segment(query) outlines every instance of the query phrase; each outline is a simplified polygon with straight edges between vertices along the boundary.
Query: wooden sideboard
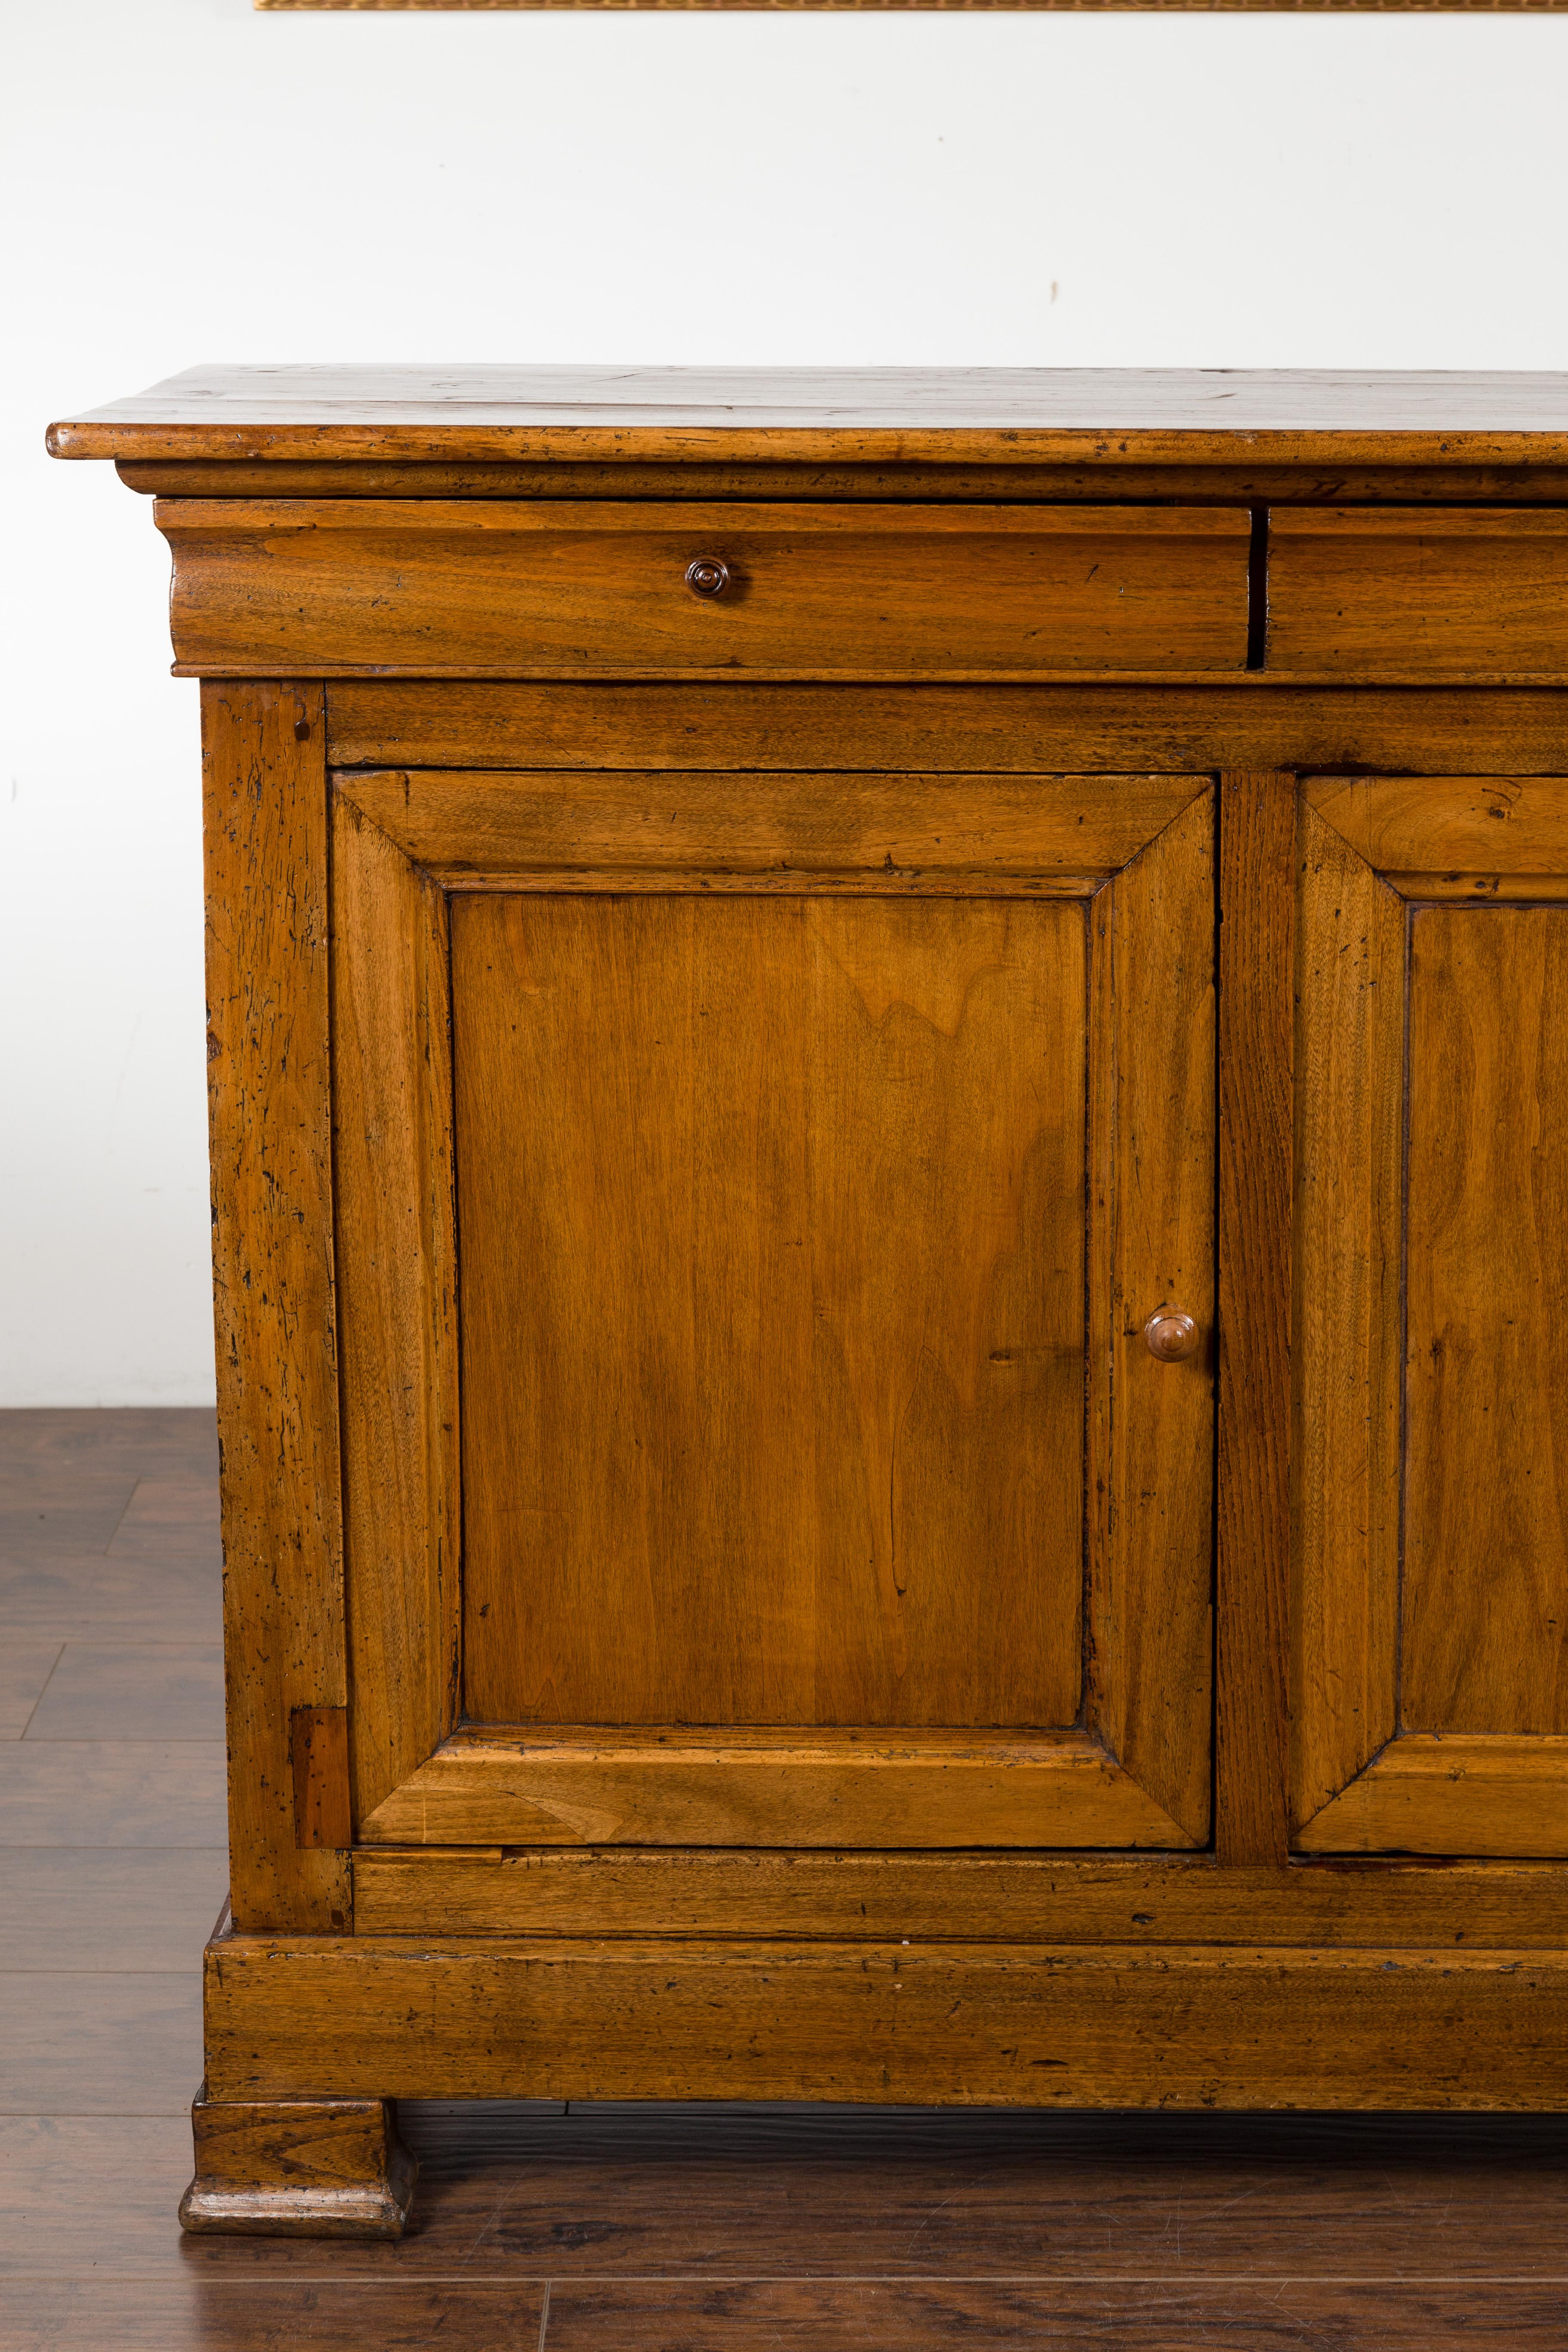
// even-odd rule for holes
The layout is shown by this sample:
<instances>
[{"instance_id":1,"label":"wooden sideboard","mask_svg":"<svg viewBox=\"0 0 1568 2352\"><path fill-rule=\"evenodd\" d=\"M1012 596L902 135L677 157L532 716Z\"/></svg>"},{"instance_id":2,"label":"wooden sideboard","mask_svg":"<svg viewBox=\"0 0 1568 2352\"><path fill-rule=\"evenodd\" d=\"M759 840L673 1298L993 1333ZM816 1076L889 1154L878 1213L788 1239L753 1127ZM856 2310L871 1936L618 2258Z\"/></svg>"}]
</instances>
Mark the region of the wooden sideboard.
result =
<instances>
[{"instance_id":1,"label":"wooden sideboard","mask_svg":"<svg viewBox=\"0 0 1568 2352\"><path fill-rule=\"evenodd\" d=\"M175 667L203 681L215 1271L226 1580L233 1914L210 1943L191 2229L397 2234L412 2189L390 2102L428 2096L1568 2109L1568 378L277 368L196 372L50 434L58 456L114 458L171 543Z\"/></svg>"}]
</instances>

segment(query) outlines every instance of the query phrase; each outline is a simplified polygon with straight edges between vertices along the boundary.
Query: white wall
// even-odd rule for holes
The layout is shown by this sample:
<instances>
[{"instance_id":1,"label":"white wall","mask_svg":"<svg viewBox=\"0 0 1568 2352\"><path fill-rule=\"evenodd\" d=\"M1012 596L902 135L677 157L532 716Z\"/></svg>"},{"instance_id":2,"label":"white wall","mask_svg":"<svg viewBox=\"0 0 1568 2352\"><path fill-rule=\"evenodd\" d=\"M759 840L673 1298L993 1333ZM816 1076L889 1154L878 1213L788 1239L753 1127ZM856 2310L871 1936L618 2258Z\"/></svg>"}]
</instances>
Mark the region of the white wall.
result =
<instances>
[{"instance_id":1,"label":"white wall","mask_svg":"<svg viewBox=\"0 0 1568 2352\"><path fill-rule=\"evenodd\" d=\"M1568 367L1568 17L902 15L254 15L245 0L9 0L1 133L6 173L5 550L0 858L0 1404L195 1402L210 1396L195 687L167 678L163 553L146 508L103 467L51 465L41 453L44 423L201 361L353 359Z\"/></svg>"}]
</instances>

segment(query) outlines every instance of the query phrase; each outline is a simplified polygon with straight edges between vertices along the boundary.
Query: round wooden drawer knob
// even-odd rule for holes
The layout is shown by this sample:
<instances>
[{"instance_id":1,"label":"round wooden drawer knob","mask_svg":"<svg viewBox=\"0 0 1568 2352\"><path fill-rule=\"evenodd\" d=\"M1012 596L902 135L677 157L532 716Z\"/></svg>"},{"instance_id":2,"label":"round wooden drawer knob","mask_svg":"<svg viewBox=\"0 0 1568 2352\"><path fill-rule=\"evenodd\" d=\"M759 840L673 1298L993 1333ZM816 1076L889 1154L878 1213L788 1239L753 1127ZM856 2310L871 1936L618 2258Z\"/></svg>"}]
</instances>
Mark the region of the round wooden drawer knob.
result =
<instances>
[{"instance_id":1,"label":"round wooden drawer knob","mask_svg":"<svg viewBox=\"0 0 1568 2352\"><path fill-rule=\"evenodd\" d=\"M1199 1334L1195 1321L1184 1312L1163 1307L1152 1314L1144 1325L1144 1336L1151 1352L1161 1361L1179 1361L1190 1358L1197 1349Z\"/></svg>"},{"instance_id":2,"label":"round wooden drawer knob","mask_svg":"<svg viewBox=\"0 0 1568 2352\"><path fill-rule=\"evenodd\" d=\"M710 599L722 595L730 586L731 576L728 566L721 558L710 557L695 559L688 565L685 574L686 583L694 594Z\"/></svg>"}]
</instances>

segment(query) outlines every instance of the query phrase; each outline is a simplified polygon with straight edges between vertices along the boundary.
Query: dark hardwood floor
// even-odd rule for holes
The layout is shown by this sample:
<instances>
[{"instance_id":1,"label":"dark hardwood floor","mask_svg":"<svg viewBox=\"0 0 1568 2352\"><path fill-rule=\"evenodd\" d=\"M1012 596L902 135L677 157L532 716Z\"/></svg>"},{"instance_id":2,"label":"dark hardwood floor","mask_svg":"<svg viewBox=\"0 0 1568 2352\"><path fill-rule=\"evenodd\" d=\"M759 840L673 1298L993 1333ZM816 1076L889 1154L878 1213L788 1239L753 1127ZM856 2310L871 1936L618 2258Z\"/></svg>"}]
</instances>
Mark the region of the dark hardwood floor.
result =
<instances>
[{"instance_id":1,"label":"dark hardwood floor","mask_svg":"<svg viewBox=\"0 0 1568 2352\"><path fill-rule=\"evenodd\" d=\"M1562 2352L1568 2344L1568 2132L1561 2119L1058 2116L932 2111L423 2105L402 2115L424 2168L412 2234L398 2247L182 2239L174 2214L190 2170L187 2106L200 2071L197 1959L225 1886L215 1440L202 1412L0 1413L0 2352L321 2352L347 2346L481 2352L927 2352L931 2347L1116 2347L1119 2352Z\"/></svg>"}]
</instances>

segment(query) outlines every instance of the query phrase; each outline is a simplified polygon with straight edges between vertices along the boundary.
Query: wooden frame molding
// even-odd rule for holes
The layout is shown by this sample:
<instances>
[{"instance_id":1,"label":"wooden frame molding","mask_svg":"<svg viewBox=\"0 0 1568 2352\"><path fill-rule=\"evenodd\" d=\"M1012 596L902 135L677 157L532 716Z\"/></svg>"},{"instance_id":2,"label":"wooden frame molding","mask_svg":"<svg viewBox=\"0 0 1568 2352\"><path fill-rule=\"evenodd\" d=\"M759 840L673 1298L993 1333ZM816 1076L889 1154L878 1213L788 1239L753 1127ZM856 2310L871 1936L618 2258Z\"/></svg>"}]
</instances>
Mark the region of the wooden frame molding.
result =
<instances>
[{"instance_id":1,"label":"wooden frame molding","mask_svg":"<svg viewBox=\"0 0 1568 2352\"><path fill-rule=\"evenodd\" d=\"M363 1845L572 1844L862 1846L894 1840L908 1847L998 1844L1183 1846L1194 1838L1089 1734L1053 1735L726 1733L721 1738L668 1729L651 1736L592 1729L503 1733L490 1727L458 1732L360 1824Z\"/></svg>"},{"instance_id":2,"label":"wooden frame molding","mask_svg":"<svg viewBox=\"0 0 1568 2352\"><path fill-rule=\"evenodd\" d=\"M1550 1855L1568 1854L1568 1737L1467 1729L1436 1732L1407 1717L1402 1617L1406 1580L1403 1454L1412 1339L1406 1336L1411 916L1421 905L1479 910L1568 899L1563 856L1568 779L1321 776L1301 788L1299 919L1297 1315L1292 1812L1300 1853Z\"/></svg>"},{"instance_id":3,"label":"wooden frame molding","mask_svg":"<svg viewBox=\"0 0 1568 2352\"><path fill-rule=\"evenodd\" d=\"M1568 1855L1568 1737L1408 1733L1394 1737L1301 1831L1297 1843L1303 1853L1482 1853L1505 1857Z\"/></svg>"},{"instance_id":4,"label":"wooden frame molding","mask_svg":"<svg viewBox=\"0 0 1568 2352\"><path fill-rule=\"evenodd\" d=\"M851 1843L1193 1846L1209 1833L1209 1497L1163 1465L1209 1456L1214 1398L1205 1365L1156 1367L1117 1301L1157 1297L1173 1281L1206 1327L1212 1318L1213 792L1197 779L975 775L857 779L827 792L811 777L400 771L335 775L332 794L338 1247L345 1275L342 1338L348 1639L354 1669L351 1737L358 1833L365 1843ZM458 1726L460 1633L451 1538L459 1520L447 893L472 891L910 893L1078 898L1086 902L1090 979L1089 1219L1089 1675L1080 1725L1048 1733L629 1732ZM1161 1035L1150 1036L1148 1003L1168 1008ZM1186 1098L1170 1118L1173 1071Z\"/></svg>"}]
</instances>

